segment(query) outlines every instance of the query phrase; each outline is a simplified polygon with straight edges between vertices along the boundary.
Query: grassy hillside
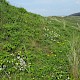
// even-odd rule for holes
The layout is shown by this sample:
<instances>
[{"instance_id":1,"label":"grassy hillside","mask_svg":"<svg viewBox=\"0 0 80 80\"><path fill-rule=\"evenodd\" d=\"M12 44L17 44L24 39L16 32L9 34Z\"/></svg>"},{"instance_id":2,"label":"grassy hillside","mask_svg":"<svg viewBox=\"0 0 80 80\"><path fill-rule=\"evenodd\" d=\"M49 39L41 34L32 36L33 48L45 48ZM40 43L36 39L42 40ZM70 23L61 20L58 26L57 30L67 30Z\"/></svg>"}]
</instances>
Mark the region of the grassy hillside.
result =
<instances>
[{"instance_id":1,"label":"grassy hillside","mask_svg":"<svg viewBox=\"0 0 80 80\"><path fill-rule=\"evenodd\" d=\"M65 17L44 17L28 12L23 8L17 8L13 6L12 6L4 0L0 0L0 41L0 79L3 80L79 80L80 66L79 61L80 63L80 17L71 17L73 16Z\"/></svg>"}]
</instances>

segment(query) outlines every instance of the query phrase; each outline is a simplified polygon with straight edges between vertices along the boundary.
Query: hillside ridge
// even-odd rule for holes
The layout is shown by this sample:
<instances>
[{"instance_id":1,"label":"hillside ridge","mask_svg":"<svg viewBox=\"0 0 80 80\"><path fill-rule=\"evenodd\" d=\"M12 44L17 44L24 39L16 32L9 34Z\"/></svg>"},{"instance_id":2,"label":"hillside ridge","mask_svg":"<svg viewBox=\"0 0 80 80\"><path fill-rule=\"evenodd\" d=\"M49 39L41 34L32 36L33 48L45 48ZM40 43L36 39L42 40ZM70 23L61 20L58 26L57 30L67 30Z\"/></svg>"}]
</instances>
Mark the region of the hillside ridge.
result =
<instances>
[{"instance_id":1,"label":"hillside ridge","mask_svg":"<svg viewBox=\"0 0 80 80\"><path fill-rule=\"evenodd\" d=\"M74 13L69 16L80 16L80 12L76 13Z\"/></svg>"}]
</instances>

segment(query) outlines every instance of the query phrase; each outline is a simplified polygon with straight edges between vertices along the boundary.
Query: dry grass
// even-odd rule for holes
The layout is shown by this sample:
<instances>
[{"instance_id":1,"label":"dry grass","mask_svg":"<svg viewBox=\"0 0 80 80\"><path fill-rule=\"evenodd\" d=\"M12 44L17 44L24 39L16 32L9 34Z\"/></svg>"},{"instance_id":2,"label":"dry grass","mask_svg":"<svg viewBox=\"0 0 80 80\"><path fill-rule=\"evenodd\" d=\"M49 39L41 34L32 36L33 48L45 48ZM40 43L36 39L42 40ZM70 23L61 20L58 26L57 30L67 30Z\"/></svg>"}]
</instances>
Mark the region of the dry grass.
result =
<instances>
[{"instance_id":1,"label":"dry grass","mask_svg":"<svg viewBox=\"0 0 80 80\"><path fill-rule=\"evenodd\" d=\"M70 71L72 76L74 80L80 80L79 77L80 77L79 74L79 50L80 52L79 45L80 47L79 42L79 41L78 37L74 37L73 35L73 40L70 44L71 50L70 49L70 54L68 55L69 65L70 63L70 68L71 70Z\"/></svg>"}]
</instances>

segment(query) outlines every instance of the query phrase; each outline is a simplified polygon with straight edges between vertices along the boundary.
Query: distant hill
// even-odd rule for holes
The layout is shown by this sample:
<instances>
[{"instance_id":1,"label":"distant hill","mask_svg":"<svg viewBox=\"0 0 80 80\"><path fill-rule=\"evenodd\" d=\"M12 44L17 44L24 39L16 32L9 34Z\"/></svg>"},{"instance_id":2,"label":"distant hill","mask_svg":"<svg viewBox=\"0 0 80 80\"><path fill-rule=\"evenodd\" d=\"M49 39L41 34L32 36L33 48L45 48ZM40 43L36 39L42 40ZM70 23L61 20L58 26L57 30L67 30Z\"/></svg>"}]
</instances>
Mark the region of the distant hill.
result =
<instances>
[{"instance_id":1,"label":"distant hill","mask_svg":"<svg viewBox=\"0 0 80 80\"><path fill-rule=\"evenodd\" d=\"M80 16L80 12L72 14L69 16Z\"/></svg>"}]
</instances>

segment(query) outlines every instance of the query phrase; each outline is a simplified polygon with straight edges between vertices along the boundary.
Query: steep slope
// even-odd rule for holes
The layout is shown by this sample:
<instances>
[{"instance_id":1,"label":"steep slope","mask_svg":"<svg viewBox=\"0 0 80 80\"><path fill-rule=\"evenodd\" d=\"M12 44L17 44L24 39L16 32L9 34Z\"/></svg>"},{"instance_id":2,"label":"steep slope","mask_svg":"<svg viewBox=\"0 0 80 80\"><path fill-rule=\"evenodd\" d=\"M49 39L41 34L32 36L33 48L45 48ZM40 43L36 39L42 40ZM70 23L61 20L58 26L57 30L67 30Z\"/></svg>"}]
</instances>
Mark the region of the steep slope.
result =
<instances>
[{"instance_id":1,"label":"steep slope","mask_svg":"<svg viewBox=\"0 0 80 80\"><path fill-rule=\"evenodd\" d=\"M0 78L4 80L7 80L8 78L12 80L16 79L14 80L53 80L64 80L69 78L72 79L71 75L69 70L70 68L69 62L67 56L70 52L71 50L71 46L74 40L74 42L76 42L75 46L76 50L77 53L80 46L80 41L79 43L80 37L80 17L44 17L28 12L23 8L17 8L13 6L12 6L4 0L0 0L0 40L0 76L1 74Z\"/></svg>"},{"instance_id":2,"label":"steep slope","mask_svg":"<svg viewBox=\"0 0 80 80\"><path fill-rule=\"evenodd\" d=\"M28 38L33 40L33 38L37 39L35 37L37 36L34 36L40 34L38 32L40 32L41 33L39 29L37 28L40 28L40 30L44 20L42 17L35 14L30 13L26 12L27 11L22 8L17 9L16 7L12 6L11 6L7 3L6 2L2 2L1 7L1 25L0 29L1 27L1 32L5 32L3 36L1 36L1 40L2 38L4 42L8 41L11 42L12 46L14 46L15 50L17 46L18 48L19 44L20 44L20 45L25 42L26 44L25 40L26 41L25 39L29 39ZM11 47L8 51L8 52L13 51ZM14 44L14 41L19 41L18 43L16 42ZM35 32L37 29L37 33L35 33Z\"/></svg>"}]
</instances>

